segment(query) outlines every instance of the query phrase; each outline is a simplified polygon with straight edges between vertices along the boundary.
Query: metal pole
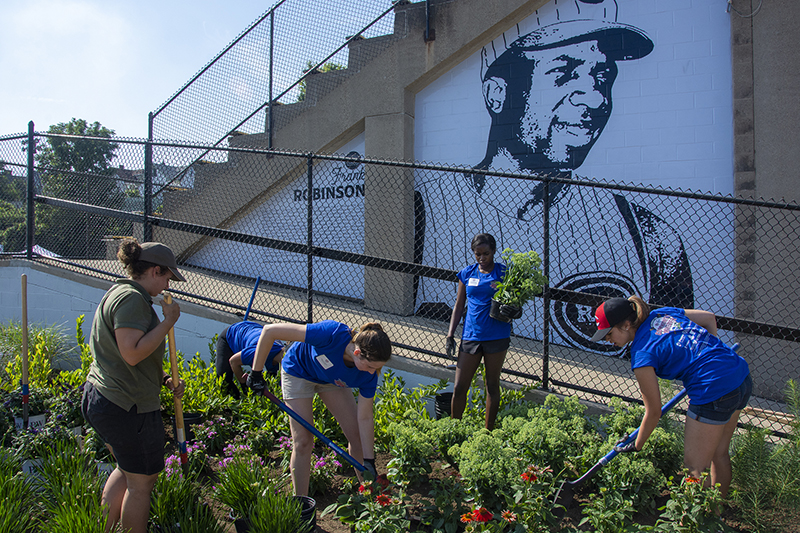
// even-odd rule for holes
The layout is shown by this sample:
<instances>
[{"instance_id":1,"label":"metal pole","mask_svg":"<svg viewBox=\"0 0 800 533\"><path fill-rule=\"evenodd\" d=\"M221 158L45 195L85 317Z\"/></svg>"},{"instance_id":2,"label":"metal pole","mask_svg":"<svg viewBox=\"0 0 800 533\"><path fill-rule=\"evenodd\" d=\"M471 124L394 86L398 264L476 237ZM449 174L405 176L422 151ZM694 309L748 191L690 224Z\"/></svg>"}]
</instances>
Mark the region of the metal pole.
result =
<instances>
[{"instance_id":1,"label":"metal pole","mask_svg":"<svg viewBox=\"0 0 800 533\"><path fill-rule=\"evenodd\" d=\"M550 309L551 302L549 292L549 274L550 252L549 248L550 242L549 227L550 205L550 180L549 176L544 180L543 219L543 273L547 280L543 289L543 327L542 334L543 338L542 361L542 389L546 391L549 387L549 334L551 314Z\"/></svg>"},{"instance_id":2,"label":"metal pole","mask_svg":"<svg viewBox=\"0 0 800 533\"><path fill-rule=\"evenodd\" d=\"M150 220L150 216L152 212L152 151L153 131L153 112L148 113L148 140L145 144L144 179L144 201L143 224L143 242L149 242L152 240L152 228Z\"/></svg>"},{"instance_id":3,"label":"metal pole","mask_svg":"<svg viewBox=\"0 0 800 533\"><path fill-rule=\"evenodd\" d=\"M272 150L273 146L273 80L274 38L274 9L270 16L270 32L269 65L269 96L267 121L268 135L268 148Z\"/></svg>"},{"instance_id":4,"label":"metal pole","mask_svg":"<svg viewBox=\"0 0 800 533\"><path fill-rule=\"evenodd\" d=\"M27 259L31 260L33 252L35 225L34 196L34 174L35 170L34 163L34 159L36 148L34 133L34 122L29 120L28 127L28 143L27 176L27 195L26 232L26 250Z\"/></svg>"},{"instance_id":5,"label":"metal pole","mask_svg":"<svg viewBox=\"0 0 800 533\"><path fill-rule=\"evenodd\" d=\"M313 256L312 254L313 240L313 158L310 153L307 161L307 189L308 193L307 210L307 323L313 323Z\"/></svg>"}]
</instances>

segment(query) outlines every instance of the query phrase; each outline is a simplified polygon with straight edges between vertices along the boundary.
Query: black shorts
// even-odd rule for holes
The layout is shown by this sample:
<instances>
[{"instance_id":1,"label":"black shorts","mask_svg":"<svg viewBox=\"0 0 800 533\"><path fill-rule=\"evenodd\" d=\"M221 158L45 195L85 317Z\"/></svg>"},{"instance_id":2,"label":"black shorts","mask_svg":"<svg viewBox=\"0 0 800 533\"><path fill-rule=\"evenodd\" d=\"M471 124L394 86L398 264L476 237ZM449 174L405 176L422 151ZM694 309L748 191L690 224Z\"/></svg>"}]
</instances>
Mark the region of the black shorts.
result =
<instances>
[{"instance_id":1,"label":"black shorts","mask_svg":"<svg viewBox=\"0 0 800 533\"><path fill-rule=\"evenodd\" d=\"M139 414L135 405L127 412L106 398L90 382L86 382L82 399L82 413L87 422L111 448L119 468L126 472L147 475L157 474L164 469L165 435L163 422L160 410Z\"/></svg>"},{"instance_id":2,"label":"black shorts","mask_svg":"<svg viewBox=\"0 0 800 533\"><path fill-rule=\"evenodd\" d=\"M507 351L510 345L510 338L485 341L466 341L462 340L459 351L475 355L476 354L482 354L484 355Z\"/></svg>"}]
</instances>

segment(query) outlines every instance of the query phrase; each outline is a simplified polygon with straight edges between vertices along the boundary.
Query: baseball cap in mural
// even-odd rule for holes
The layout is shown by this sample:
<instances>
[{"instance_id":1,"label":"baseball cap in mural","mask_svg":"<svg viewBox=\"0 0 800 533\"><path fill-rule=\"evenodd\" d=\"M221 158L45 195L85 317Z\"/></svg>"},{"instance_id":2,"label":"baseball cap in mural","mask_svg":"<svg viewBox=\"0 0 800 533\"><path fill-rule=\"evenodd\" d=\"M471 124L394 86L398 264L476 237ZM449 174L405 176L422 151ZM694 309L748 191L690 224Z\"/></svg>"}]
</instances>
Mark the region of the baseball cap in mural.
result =
<instances>
[{"instance_id":1,"label":"baseball cap in mural","mask_svg":"<svg viewBox=\"0 0 800 533\"><path fill-rule=\"evenodd\" d=\"M585 41L596 40L601 50L609 59L614 61L639 59L649 54L654 49L654 44L644 31L634 26L618 22L619 8L616 0L556 0L547 4L488 44L483 48L481 56L482 80L489 66L507 50L517 49L523 52L555 47Z\"/></svg>"},{"instance_id":2,"label":"baseball cap in mural","mask_svg":"<svg viewBox=\"0 0 800 533\"><path fill-rule=\"evenodd\" d=\"M630 317L635 313L635 309L629 300L622 298L611 298L599 306L595 312L595 321L598 329L591 339L592 342L602 341L612 328Z\"/></svg>"},{"instance_id":3,"label":"baseball cap in mural","mask_svg":"<svg viewBox=\"0 0 800 533\"><path fill-rule=\"evenodd\" d=\"M148 242L141 245L142 250L139 259L145 261L152 263L156 265L166 267L171 271L174 280L185 282L186 280L177 268L176 260L173 253L169 247L161 243L153 242Z\"/></svg>"}]
</instances>

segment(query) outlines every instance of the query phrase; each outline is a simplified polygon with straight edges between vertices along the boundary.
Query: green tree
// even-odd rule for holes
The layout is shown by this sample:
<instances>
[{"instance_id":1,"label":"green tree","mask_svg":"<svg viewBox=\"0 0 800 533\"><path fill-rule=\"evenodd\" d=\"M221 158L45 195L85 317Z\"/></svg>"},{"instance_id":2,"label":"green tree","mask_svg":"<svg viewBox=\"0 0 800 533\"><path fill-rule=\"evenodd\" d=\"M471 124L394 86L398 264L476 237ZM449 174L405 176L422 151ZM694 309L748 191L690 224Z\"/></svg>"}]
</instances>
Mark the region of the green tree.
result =
<instances>
[{"instance_id":1,"label":"green tree","mask_svg":"<svg viewBox=\"0 0 800 533\"><path fill-rule=\"evenodd\" d=\"M316 69L316 73L321 73L339 70L344 70L346 67L340 64L334 63L325 63L322 67ZM299 93L297 99L298 102L304 101L306 97L306 91L307 81L304 77L299 84ZM313 62L309 60L307 63L306 67L303 71L304 74L312 70L314 66Z\"/></svg>"},{"instance_id":2,"label":"green tree","mask_svg":"<svg viewBox=\"0 0 800 533\"><path fill-rule=\"evenodd\" d=\"M14 176L6 167L6 163L0 160L0 246L4 252L18 252L23 250L25 245L25 226L26 220L24 203L26 182L24 177Z\"/></svg>"},{"instance_id":3,"label":"green tree","mask_svg":"<svg viewBox=\"0 0 800 533\"><path fill-rule=\"evenodd\" d=\"M91 123L74 117L71 121L50 126L47 133L71 135L79 138L46 137L42 146L38 148L35 157L41 179L42 195L111 208L119 208L122 204L122 194L112 176L114 171L112 164L118 144L112 141L114 131L103 126L98 122ZM104 235L122 233L128 223L74 210L46 206L37 210L36 231L36 242L45 248L65 257L80 257L95 258L104 256L105 248L102 239ZM90 139L85 137L96 137L101 139Z\"/></svg>"}]
</instances>

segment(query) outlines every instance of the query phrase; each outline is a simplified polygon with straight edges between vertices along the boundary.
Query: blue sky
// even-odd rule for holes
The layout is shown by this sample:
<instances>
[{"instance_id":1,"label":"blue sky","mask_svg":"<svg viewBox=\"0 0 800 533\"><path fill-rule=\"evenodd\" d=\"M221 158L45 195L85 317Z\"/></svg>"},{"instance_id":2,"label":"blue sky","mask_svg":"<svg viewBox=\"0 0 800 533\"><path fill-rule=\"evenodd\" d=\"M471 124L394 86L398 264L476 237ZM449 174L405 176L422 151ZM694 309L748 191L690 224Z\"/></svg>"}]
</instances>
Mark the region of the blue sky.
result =
<instances>
[{"instance_id":1,"label":"blue sky","mask_svg":"<svg viewBox=\"0 0 800 533\"><path fill-rule=\"evenodd\" d=\"M0 135L26 131L28 121L33 120L38 131L44 131L52 124L69 121L73 117L99 122L124 137L147 137L147 113L156 109L250 24L275 3L248 0L0 0L0 79Z\"/></svg>"}]
</instances>

